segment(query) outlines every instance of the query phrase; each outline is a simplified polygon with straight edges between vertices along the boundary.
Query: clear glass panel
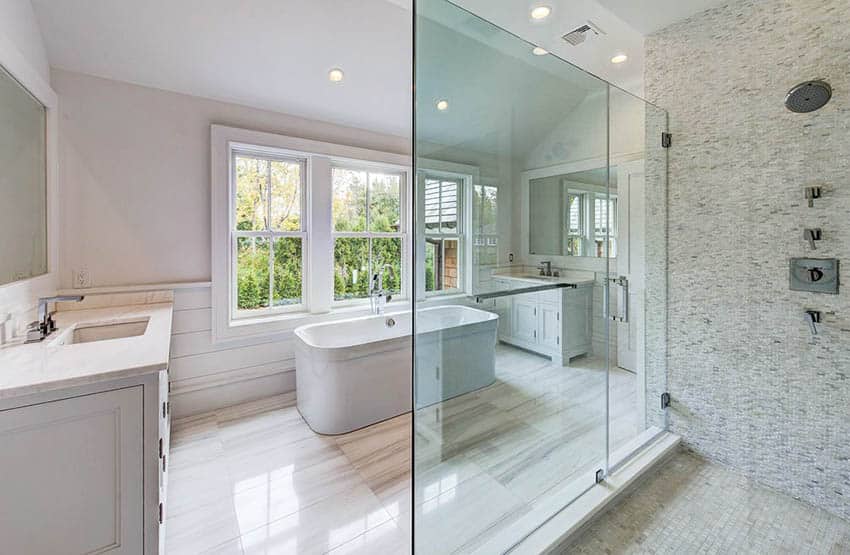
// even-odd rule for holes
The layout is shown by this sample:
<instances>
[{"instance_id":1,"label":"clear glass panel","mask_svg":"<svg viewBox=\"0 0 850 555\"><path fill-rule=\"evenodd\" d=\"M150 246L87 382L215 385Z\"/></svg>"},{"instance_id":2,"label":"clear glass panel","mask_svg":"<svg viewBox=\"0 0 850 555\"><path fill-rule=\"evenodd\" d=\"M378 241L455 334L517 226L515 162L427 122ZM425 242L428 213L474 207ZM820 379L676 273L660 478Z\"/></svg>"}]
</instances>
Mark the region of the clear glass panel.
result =
<instances>
[{"instance_id":1,"label":"clear glass panel","mask_svg":"<svg viewBox=\"0 0 850 555\"><path fill-rule=\"evenodd\" d=\"M612 87L610 91L610 188L608 196L596 195L596 213L607 213L608 228L596 227L597 245L607 243L611 256L609 289L610 333L609 446L612 464L617 464L639 445L665 427L664 412L661 408L661 395L665 390L666 367L664 363L666 320L666 265L666 154L661 145L661 134L666 131L666 115L663 111L624 91Z\"/></svg>"},{"instance_id":2,"label":"clear glass panel","mask_svg":"<svg viewBox=\"0 0 850 555\"><path fill-rule=\"evenodd\" d=\"M300 162L278 161L270 161L271 181L271 228L276 231L301 231L302 167Z\"/></svg>"},{"instance_id":3,"label":"clear glass panel","mask_svg":"<svg viewBox=\"0 0 850 555\"><path fill-rule=\"evenodd\" d=\"M46 112L44 106L0 66L0 169L0 221L0 234L3 238L0 242L0 285L47 273L46 141Z\"/></svg>"},{"instance_id":4,"label":"clear glass panel","mask_svg":"<svg viewBox=\"0 0 850 555\"><path fill-rule=\"evenodd\" d=\"M337 237L334 243L334 300L341 300L368 297L369 281L369 239L361 237Z\"/></svg>"},{"instance_id":5,"label":"clear glass panel","mask_svg":"<svg viewBox=\"0 0 850 555\"><path fill-rule=\"evenodd\" d=\"M332 219L335 231L350 232L366 231L366 219L367 203L366 199L367 175L366 171L359 171L336 167L332 169L333 192Z\"/></svg>"},{"instance_id":6,"label":"clear glass panel","mask_svg":"<svg viewBox=\"0 0 850 555\"><path fill-rule=\"evenodd\" d=\"M236 182L236 202L234 222L235 230L248 231L262 231L268 229L268 208L269 164L268 160L237 154L234 158L234 162Z\"/></svg>"},{"instance_id":7,"label":"clear glass panel","mask_svg":"<svg viewBox=\"0 0 850 555\"><path fill-rule=\"evenodd\" d=\"M391 174L369 173L369 223L370 231L377 232L399 233L401 224L400 219L400 189L401 175Z\"/></svg>"},{"instance_id":8,"label":"clear glass panel","mask_svg":"<svg viewBox=\"0 0 850 555\"><path fill-rule=\"evenodd\" d=\"M394 238L375 238L371 239L372 259L371 274L381 272L383 289L388 293L395 295L399 295L401 291L402 253L402 242L401 238Z\"/></svg>"},{"instance_id":9,"label":"clear glass panel","mask_svg":"<svg viewBox=\"0 0 850 555\"><path fill-rule=\"evenodd\" d=\"M237 309L242 310L264 309L269 307L269 299L270 283L269 268L270 264L269 239L262 237L236 237L237 279Z\"/></svg>"},{"instance_id":10,"label":"clear glass panel","mask_svg":"<svg viewBox=\"0 0 850 555\"><path fill-rule=\"evenodd\" d=\"M280 306L293 305L302 303L302 290L303 285L302 274L302 239L298 237L275 237L274 242L274 273L273 306Z\"/></svg>"},{"instance_id":11,"label":"clear glass panel","mask_svg":"<svg viewBox=\"0 0 850 555\"><path fill-rule=\"evenodd\" d=\"M576 492L592 486L594 473L607 461L608 320L601 315L613 228L608 190L608 84L554 57L532 55L533 46L444 0L420 0L416 3L415 110L416 194L414 364L414 520L416 553L506 552L573 499ZM467 294L445 308L421 302L427 295L449 290ZM553 275L539 277L541 262L551 262ZM550 284L551 290L526 294L527 287ZM570 257L586 252L603 256L575 261ZM596 196L601 195L599 222L594 221ZM438 108L439 100L447 101L448 110Z\"/></svg>"}]
</instances>

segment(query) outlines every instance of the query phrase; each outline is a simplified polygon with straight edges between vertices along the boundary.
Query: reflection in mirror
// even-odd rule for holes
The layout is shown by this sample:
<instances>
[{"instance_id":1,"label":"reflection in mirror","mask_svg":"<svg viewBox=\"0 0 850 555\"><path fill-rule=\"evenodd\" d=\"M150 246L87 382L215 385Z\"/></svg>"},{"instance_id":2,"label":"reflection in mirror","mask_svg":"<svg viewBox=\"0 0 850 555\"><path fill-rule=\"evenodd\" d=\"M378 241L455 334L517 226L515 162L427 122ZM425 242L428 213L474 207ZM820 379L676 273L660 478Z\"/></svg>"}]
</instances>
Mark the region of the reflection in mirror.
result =
<instances>
[{"instance_id":1,"label":"reflection in mirror","mask_svg":"<svg viewBox=\"0 0 850 555\"><path fill-rule=\"evenodd\" d=\"M555 175L529 180L529 253L538 255L608 257L617 257L617 168L613 165L610 170L610 191L606 184L609 180L608 168L604 167L571 173Z\"/></svg>"},{"instance_id":2,"label":"reflection in mirror","mask_svg":"<svg viewBox=\"0 0 850 555\"><path fill-rule=\"evenodd\" d=\"M41 275L47 273L46 150L46 108L4 69L0 67L0 237L0 285Z\"/></svg>"}]
</instances>

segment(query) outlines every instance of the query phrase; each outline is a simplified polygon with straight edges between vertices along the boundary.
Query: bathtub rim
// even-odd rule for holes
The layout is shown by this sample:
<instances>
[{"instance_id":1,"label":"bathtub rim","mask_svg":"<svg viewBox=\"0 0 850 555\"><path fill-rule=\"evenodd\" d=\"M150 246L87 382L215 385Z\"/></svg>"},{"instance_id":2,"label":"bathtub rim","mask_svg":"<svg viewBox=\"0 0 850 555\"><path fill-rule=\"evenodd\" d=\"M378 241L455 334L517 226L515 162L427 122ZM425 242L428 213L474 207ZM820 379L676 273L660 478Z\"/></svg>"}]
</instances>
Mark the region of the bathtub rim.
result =
<instances>
[{"instance_id":1,"label":"bathtub rim","mask_svg":"<svg viewBox=\"0 0 850 555\"><path fill-rule=\"evenodd\" d=\"M306 347L323 351L335 351L345 349L352 349L361 346L396 340L400 340L417 335L425 335L451 329L488 323L499 319L498 314L481 309L464 305L450 304L419 309L417 312L423 312L458 308L464 311L473 311L487 316L482 319L415 334L411 332L387 337L381 337L365 342L334 346L327 346L319 345L309 340L304 332L309 329L319 327L330 327L342 323L362 321L369 319L387 318L400 315L411 314L415 311L411 309L399 310L378 315L373 314L351 318L302 325L293 330L294 335Z\"/></svg>"}]
</instances>

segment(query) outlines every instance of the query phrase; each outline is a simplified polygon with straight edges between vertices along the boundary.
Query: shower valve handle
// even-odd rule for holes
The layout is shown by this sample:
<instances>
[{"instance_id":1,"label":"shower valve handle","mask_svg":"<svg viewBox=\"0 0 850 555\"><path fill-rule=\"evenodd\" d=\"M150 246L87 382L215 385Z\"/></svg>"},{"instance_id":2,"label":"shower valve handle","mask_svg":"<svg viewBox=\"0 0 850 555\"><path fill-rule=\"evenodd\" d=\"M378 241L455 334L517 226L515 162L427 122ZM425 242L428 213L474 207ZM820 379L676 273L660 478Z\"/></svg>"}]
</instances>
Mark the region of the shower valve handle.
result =
<instances>
[{"instance_id":1,"label":"shower valve handle","mask_svg":"<svg viewBox=\"0 0 850 555\"><path fill-rule=\"evenodd\" d=\"M805 228L804 231L804 238L809 244L812 250L817 250L816 241L821 240L822 236L822 232L821 228Z\"/></svg>"}]
</instances>

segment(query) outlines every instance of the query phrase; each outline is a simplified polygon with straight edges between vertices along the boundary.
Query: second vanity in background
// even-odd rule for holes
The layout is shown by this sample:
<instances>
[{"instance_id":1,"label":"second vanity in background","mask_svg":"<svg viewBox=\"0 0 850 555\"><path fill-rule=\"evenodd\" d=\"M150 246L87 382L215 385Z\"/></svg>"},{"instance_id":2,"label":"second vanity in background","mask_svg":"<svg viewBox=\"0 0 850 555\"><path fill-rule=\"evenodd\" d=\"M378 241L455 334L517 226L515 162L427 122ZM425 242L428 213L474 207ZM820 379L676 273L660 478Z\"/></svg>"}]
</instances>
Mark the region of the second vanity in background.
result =
<instances>
[{"instance_id":1,"label":"second vanity in background","mask_svg":"<svg viewBox=\"0 0 850 555\"><path fill-rule=\"evenodd\" d=\"M491 309L499 315L499 340L550 357L555 364L566 365L571 358L592 352L592 305L594 281L592 275L573 275L558 277L537 276L530 272L497 272L491 279L498 290L513 290L558 282L574 284L576 286L502 297L491 300Z\"/></svg>"}]
</instances>

